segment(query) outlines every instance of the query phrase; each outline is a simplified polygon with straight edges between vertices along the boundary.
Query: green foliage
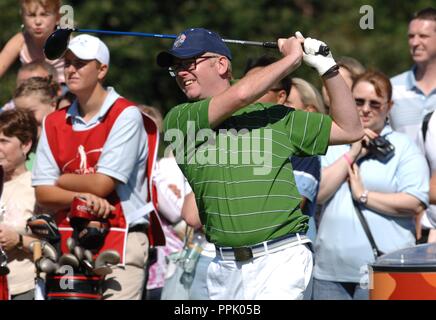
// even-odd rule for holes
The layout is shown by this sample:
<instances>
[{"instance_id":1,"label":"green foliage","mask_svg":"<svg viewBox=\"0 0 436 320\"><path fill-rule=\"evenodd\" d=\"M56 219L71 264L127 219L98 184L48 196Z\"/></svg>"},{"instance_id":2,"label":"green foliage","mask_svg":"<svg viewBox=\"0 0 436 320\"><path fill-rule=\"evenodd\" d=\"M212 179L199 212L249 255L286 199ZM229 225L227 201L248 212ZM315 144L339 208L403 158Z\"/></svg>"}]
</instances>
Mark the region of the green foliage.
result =
<instances>
[{"instance_id":1,"label":"green foliage","mask_svg":"<svg viewBox=\"0 0 436 320\"><path fill-rule=\"evenodd\" d=\"M434 4L432 0L399 1L361 0L347 1L331 0L327 1L315 0L235 0L205 1L183 0L129 0L123 1L70 0L63 3L73 5L76 24L81 28L114 30L169 34L176 34L189 27L203 27L219 32L224 38L263 41L274 41L280 37L287 37L299 30L305 35L323 40L330 46L335 56L347 55L355 57L367 66L379 69L390 76L408 69L411 63L409 56L406 34L409 16L415 11ZM158 68L155 63L155 55L171 46L173 40L148 38L101 36L111 49L111 64L107 85L113 85L123 95L141 103L155 105L167 110L185 99L174 81L165 70ZM10 37L20 30L19 8L16 0L1 0L0 5L0 45L3 46ZM235 77L241 76L247 59L267 52L279 56L279 52L269 49L236 45L230 45L234 57L233 66ZM15 73L19 65L18 61L0 81L0 103L6 102L10 97L14 87ZM364 5L370 5L374 8L375 18L375 28L371 30L363 30L358 26L363 14L358 11ZM308 80L319 86L319 80L315 72L303 66L294 74Z\"/></svg>"}]
</instances>

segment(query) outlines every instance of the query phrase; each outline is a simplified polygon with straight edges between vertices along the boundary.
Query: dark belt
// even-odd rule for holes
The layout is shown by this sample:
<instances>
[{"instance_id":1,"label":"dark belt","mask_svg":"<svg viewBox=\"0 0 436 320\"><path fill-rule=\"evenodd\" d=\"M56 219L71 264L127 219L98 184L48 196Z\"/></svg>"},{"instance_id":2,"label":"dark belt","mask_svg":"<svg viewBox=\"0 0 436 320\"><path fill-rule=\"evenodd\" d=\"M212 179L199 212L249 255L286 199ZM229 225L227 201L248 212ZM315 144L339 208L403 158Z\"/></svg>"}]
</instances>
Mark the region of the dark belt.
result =
<instances>
[{"instance_id":1,"label":"dark belt","mask_svg":"<svg viewBox=\"0 0 436 320\"><path fill-rule=\"evenodd\" d=\"M291 243L302 243L300 244L311 242L303 233L294 233L283 236L261 243L252 246L236 247L222 247L216 246L216 251L217 255L225 259L229 259L237 261L246 261L268 253L270 251L275 251L280 248Z\"/></svg>"},{"instance_id":2,"label":"dark belt","mask_svg":"<svg viewBox=\"0 0 436 320\"><path fill-rule=\"evenodd\" d=\"M148 224L138 224L128 228L128 233L133 232L140 232L147 233L148 229Z\"/></svg>"}]
</instances>

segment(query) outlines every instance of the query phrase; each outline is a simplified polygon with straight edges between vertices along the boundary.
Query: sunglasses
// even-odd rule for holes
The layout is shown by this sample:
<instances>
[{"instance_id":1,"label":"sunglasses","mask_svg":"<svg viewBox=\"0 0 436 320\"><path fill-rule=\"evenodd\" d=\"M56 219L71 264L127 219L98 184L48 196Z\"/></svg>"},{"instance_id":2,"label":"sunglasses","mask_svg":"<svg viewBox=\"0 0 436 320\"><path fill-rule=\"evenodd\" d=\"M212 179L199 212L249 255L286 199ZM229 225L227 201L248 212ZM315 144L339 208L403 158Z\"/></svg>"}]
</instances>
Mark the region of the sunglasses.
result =
<instances>
[{"instance_id":1,"label":"sunglasses","mask_svg":"<svg viewBox=\"0 0 436 320\"><path fill-rule=\"evenodd\" d=\"M191 71L195 70L198 64L211 58L217 58L220 56L216 55L212 55L208 56L204 56L187 59L181 60L176 63L167 69L172 77L176 76L179 70L182 70Z\"/></svg>"},{"instance_id":2,"label":"sunglasses","mask_svg":"<svg viewBox=\"0 0 436 320\"><path fill-rule=\"evenodd\" d=\"M85 66L93 60L72 59L70 61L69 59L65 59L64 66L65 69L71 67L69 66L73 66L76 69L80 69Z\"/></svg>"},{"instance_id":3,"label":"sunglasses","mask_svg":"<svg viewBox=\"0 0 436 320\"><path fill-rule=\"evenodd\" d=\"M358 98L356 98L355 101L357 107L363 107L367 101L368 103L370 108L373 109L380 109L383 105L387 103L387 101L383 103L375 100L369 100Z\"/></svg>"}]
</instances>

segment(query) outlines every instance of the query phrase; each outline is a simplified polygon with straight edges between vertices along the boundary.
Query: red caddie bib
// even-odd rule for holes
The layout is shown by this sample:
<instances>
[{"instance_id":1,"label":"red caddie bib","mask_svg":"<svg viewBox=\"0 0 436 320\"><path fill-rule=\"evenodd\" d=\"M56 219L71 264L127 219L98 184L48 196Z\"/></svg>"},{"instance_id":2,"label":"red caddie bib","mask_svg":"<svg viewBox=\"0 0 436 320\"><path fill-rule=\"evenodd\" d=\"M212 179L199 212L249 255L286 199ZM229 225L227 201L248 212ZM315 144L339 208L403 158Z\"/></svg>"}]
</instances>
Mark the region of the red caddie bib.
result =
<instances>
[{"instance_id":1,"label":"red caddie bib","mask_svg":"<svg viewBox=\"0 0 436 320\"><path fill-rule=\"evenodd\" d=\"M48 143L61 174L89 174L96 173L96 167L104 145L117 118L127 107L134 106L135 104L121 97L115 101L99 124L89 130L81 131L74 131L70 116L67 118L67 108L55 112L47 116L45 123L45 127ZM161 228L159 219L155 211L155 207L157 203L151 177L155 164L158 142L158 132L155 122L143 113L143 121L148 137L149 146L146 173L148 180L148 203L153 203L143 215L149 214L150 225L148 234L151 245L161 245L165 243L165 238ZM121 203L115 190L105 199L116 208L109 217L110 229L99 252L111 249L119 252L121 259L120 264L124 264L125 258L126 244L128 227ZM61 249L63 253L69 252L65 242L72 234L73 230L70 225L66 210L57 212L56 219L61 235Z\"/></svg>"}]
</instances>

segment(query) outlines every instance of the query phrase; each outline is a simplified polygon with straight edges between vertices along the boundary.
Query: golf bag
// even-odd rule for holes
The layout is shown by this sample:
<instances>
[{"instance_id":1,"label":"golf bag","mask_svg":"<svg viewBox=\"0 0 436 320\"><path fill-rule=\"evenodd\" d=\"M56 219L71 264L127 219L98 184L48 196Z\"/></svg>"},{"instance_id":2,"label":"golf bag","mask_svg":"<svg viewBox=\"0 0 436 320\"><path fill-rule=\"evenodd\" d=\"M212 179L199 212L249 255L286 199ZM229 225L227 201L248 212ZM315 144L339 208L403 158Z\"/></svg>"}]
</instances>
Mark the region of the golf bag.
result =
<instances>
[{"instance_id":1,"label":"golf bag","mask_svg":"<svg viewBox=\"0 0 436 320\"><path fill-rule=\"evenodd\" d=\"M91 276L82 274L66 275L50 274L46 276L46 296L47 300L102 300L102 289L101 282L103 281L103 277L99 276Z\"/></svg>"}]
</instances>

